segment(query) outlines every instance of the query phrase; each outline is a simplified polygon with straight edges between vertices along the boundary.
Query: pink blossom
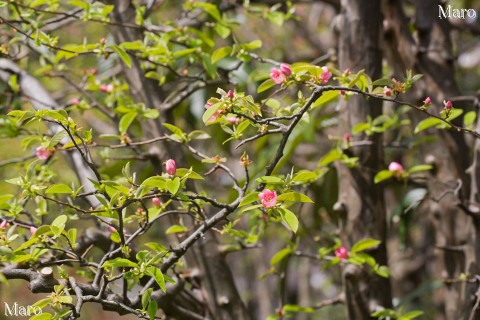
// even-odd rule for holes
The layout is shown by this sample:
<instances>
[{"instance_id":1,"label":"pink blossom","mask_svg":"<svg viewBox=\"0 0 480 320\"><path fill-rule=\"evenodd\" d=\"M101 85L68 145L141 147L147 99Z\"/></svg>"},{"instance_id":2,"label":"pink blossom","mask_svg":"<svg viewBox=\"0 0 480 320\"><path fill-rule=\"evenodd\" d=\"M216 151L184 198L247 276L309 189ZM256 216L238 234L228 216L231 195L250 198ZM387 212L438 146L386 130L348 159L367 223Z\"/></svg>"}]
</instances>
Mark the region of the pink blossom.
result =
<instances>
[{"instance_id":1,"label":"pink blossom","mask_svg":"<svg viewBox=\"0 0 480 320\"><path fill-rule=\"evenodd\" d=\"M158 207L161 205L161 201L158 197L154 197L153 199L152 197L152 202L153 206Z\"/></svg>"},{"instance_id":2,"label":"pink blossom","mask_svg":"<svg viewBox=\"0 0 480 320\"><path fill-rule=\"evenodd\" d=\"M176 164L174 160L172 159L170 159L165 162L165 164L166 172L170 175L175 175L176 171Z\"/></svg>"},{"instance_id":3,"label":"pink blossom","mask_svg":"<svg viewBox=\"0 0 480 320\"><path fill-rule=\"evenodd\" d=\"M346 144L350 144L351 140L351 136L348 132L344 134L343 140L344 140Z\"/></svg>"},{"instance_id":4,"label":"pink blossom","mask_svg":"<svg viewBox=\"0 0 480 320\"><path fill-rule=\"evenodd\" d=\"M396 162L391 162L389 165L388 170L394 172L403 172L403 167L400 163Z\"/></svg>"},{"instance_id":5,"label":"pink blossom","mask_svg":"<svg viewBox=\"0 0 480 320\"><path fill-rule=\"evenodd\" d=\"M8 228L9 225L8 224L7 220L3 220L0 224L0 229L4 229Z\"/></svg>"},{"instance_id":6,"label":"pink blossom","mask_svg":"<svg viewBox=\"0 0 480 320\"><path fill-rule=\"evenodd\" d=\"M141 214L143 211L143 209L141 208L137 208L136 212L139 214Z\"/></svg>"},{"instance_id":7,"label":"pink blossom","mask_svg":"<svg viewBox=\"0 0 480 320\"><path fill-rule=\"evenodd\" d=\"M32 236L37 230L37 228L33 226L32 225L29 229L29 230Z\"/></svg>"},{"instance_id":8,"label":"pink blossom","mask_svg":"<svg viewBox=\"0 0 480 320\"><path fill-rule=\"evenodd\" d=\"M79 104L80 100L79 98L72 98L70 102L70 104L75 106Z\"/></svg>"},{"instance_id":9,"label":"pink blossom","mask_svg":"<svg viewBox=\"0 0 480 320\"><path fill-rule=\"evenodd\" d=\"M103 37L100 39L100 43L105 44L107 40L105 39L107 38Z\"/></svg>"},{"instance_id":10,"label":"pink blossom","mask_svg":"<svg viewBox=\"0 0 480 320\"><path fill-rule=\"evenodd\" d=\"M113 226L108 226L108 231L112 232L113 233L117 231Z\"/></svg>"},{"instance_id":11,"label":"pink blossom","mask_svg":"<svg viewBox=\"0 0 480 320\"><path fill-rule=\"evenodd\" d=\"M226 119L228 122L235 125L239 123L240 119L235 117L230 117Z\"/></svg>"},{"instance_id":12,"label":"pink blossom","mask_svg":"<svg viewBox=\"0 0 480 320\"><path fill-rule=\"evenodd\" d=\"M429 106L431 103L431 99L432 98L428 97L422 102L426 105Z\"/></svg>"},{"instance_id":13,"label":"pink blossom","mask_svg":"<svg viewBox=\"0 0 480 320\"><path fill-rule=\"evenodd\" d=\"M276 206L277 200L277 196L276 192L268 189L264 189L259 195L259 198L262 204L265 208L270 208Z\"/></svg>"},{"instance_id":14,"label":"pink blossom","mask_svg":"<svg viewBox=\"0 0 480 320\"><path fill-rule=\"evenodd\" d=\"M328 67L324 66L321 68L323 71L321 75L320 75L322 82L323 83L327 83L330 79L332 77L332 73L330 71L329 73Z\"/></svg>"},{"instance_id":15,"label":"pink blossom","mask_svg":"<svg viewBox=\"0 0 480 320\"><path fill-rule=\"evenodd\" d=\"M351 72L349 68L348 68L346 69L345 69L343 73L345 77L346 76L350 75Z\"/></svg>"},{"instance_id":16,"label":"pink blossom","mask_svg":"<svg viewBox=\"0 0 480 320\"><path fill-rule=\"evenodd\" d=\"M227 94L227 97L231 99L235 98L234 97L234 91L233 90L229 90Z\"/></svg>"},{"instance_id":17,"label":"pink blossom","mask_svg":"<svg viewBox=\"0 0 480 320\"><path fill-rule=\"evenodd\" d=\"M392 80L394 83L398 83L398 80L396 78L392 77Z\"/></svg>"},{"instance_id":18,"label":"pink blossom","mask_svg":"<svg viewBox=\"0 0 480 320\"><path fill-rule=\"evenodd\" d=\"M336 257L340 258L340 259L344 260L348 258L348 253L347 249L343 246L340 246L339 248L335 250L335 253Z\"/></svg>"},{"instance_id":19,"label":"pink blossom","mask_svg":"<svg viewBox=\"0 0 480 320\"><path fill-rule=\"evenodd\" d=\"M104 84L100 85L100 91L104 93L109 93L113 91L113 84L110 83L105 85Z\"/></svg>"},{"instance_id":20,"label":"pink blossom","mask_svg":"<svg viewBox=\"0 0 480 320\"><path fill-rule=\"evenodd\" d=\"M284 82L286 80L286 76L285 75L281 70L274 68L271 71L270 76L271 80L273 80L276 84L280 84Z\"/></svg>"},{"instance_id":21,"label":"pink blossom","mask_svg":"<svg viewBox=\"0 0 480 320\"><path fill-rule=\"evenodd\" d=\"M392 95L392 91L391 88L385 86L384 89L384 95L386 96L390 96Z\"/></svg>"},{"instance_id":22,"label":"pink blossom","mask_svg":"<svg viewBox=\"0 0 480 320\"><path fill-rule=\"evenodd\" d=\"M444 106L446 110L451 110L453 107L453 105L451 101L449 100L445 102L444 100Z\"/></svg>"},{"instance_id":23,"label":"pink blossom","mask_svg":"<svg viewBox=\"0 0 480 320\"><path fill-rule=\"evenodd\" d=\"M280 65L280 71L286 76L290 76L292 73L291 66L288 64L283 63L283 64Z\"/></svg>"},{"instance_id":24,"label":"pink blossom","mask_svg":"<svg viewBox=\"0 0 480 320\"><path fill-rule=\"evenodd\" d=\"M48 150L47 148L41 147L37 147L36 151L36 155L39 160L46 160L52 155L52 151Z\"/></svg>"},{"instance_id":25,"label":"pink blossom","mask_svg":"<svg viewBox=\"0 0 480 320\"><path fill-rule=\"evenodd\" d=\"M220 114L219 111L216 111L208 120L208 122L213 122L217 120ZM204 109L209 109L213 104L211 102L207 102L204 107L206 108Z\"/></svg>"}]
</instances>

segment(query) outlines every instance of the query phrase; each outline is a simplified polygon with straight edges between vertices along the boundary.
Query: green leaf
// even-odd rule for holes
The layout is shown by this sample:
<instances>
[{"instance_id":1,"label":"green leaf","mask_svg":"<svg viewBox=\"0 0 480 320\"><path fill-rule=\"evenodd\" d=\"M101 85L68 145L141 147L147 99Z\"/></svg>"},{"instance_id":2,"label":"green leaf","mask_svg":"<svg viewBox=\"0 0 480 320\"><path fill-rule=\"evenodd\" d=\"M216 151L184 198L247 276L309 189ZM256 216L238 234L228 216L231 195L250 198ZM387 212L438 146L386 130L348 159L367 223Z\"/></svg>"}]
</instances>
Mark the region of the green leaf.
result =
<instances>
[{"instance_id":1,"label":"green leaf","mask_svg":"<svg viewBox=\"0 0 480 320\"><path fill-rule=\"evenodd\" d=\"M155 187L161 190L166 188L166 179L160 176L154 176L149 178L148 178L142 182L141 186L150 186Z\"/></svg>"},{"instance_id":2,"label":"green leaf","mask_svg":"<svg viewBox=\"0 0 480 320\"><path fill-rule=\"evenodd\" d=\"M333 91L329 91L325 92L312 104L311 109L313 109L326 104L336 99L340 93L336 90L331 90Z\"/></svg>"},{"instance_id":3,"label":"green leaf","mask_svg":"<svg viewBox=\"0 0 480 320\"><path fill-rule=\"evenodd\" d=\"M414 131L415 134L434 126L436 126L440 124L443 124L443 121L437 118L428 118L419 122L416 127Z\"/></svg>"},{"instance_id":4,"label":"green leaf","mask_svg":"<svg viewBox=\"0 0 480 320\"><path fill-rule=\"evenodd\" d=\"M274 184L280 184L280 185L285 183L285 181L281 178L273 176L262 176L264 177L257 178L256 181L261 183Z\"/></svg>"},{"instance_id":5,"label":"green leaf","mask_svg":"<svg viewBox=\"0 0 480 320\"><path fill-rule=\"evenodd\" d=\"M61 215L54 219L54 220L51 225L52 231L56 236L59 236L63 231L65 227L65 225L67 221L67 216L65 215Z\"/></svg>"},{"instance_id":6,"label":"green leaf","mask_svg":"<svg viewBox=\"0 0 480 320\"><path fill-rule=\"evenodd\" d=\"M220 48L214 51L211 58L212 63L215 63L221 60L231 54L233 50L233 48L229 46L221 48Z\"/></svg>"},{"instance_id":7,"label":"green leaf","mask_svg":"<svg viewBox=\"0 0 480 320\"><path fill-rule=\"evenodd\" d=\"M271 259L270 261L270 265L273 266L281 261L289 255L291 254L291 249L289 248L284 248L276 253Z\"/></svg>"},{"instance_id":8,"label":"green leaf","mask_svg":"<svg viewBox=\"0 0 480 320\"><path fill-rule=\"evenodd\" d=\"M242 199L242 200L239 205L239 207L241 207L249 204L255 201L259 201L259 196L258 198L259 192L253 192L248 194Z\"/></svg>"},{"instance_id":9,"label":"green leaf","mask_svg":"<svg viewBox=\"0 0 480 320\"><path fill-rule=\"evenodd\" d=\"M246 50L249 51L257 49L262 47L262 41L257 39L257 40L252 41L248 43L242 44L241 47Z\"/></svg>"},{"instance_id":10,"label":"green leaf","mask_svg":"<svg viewBox=\"0 0 480 320\"><path fill-rule=\"evenodd\" d=\"M61 140L68 136L68 134L67 132L62 130L58 132L52 137L48 146L48 148L52 148L56 146Z\"/></svg>"},{"instance_id":11,"label":"green leaf","mask_svg":"<svg viewBox=\"0 0 480 320\"><path fill-rule=\"evenodd\" d=\"M278 201L285 201L296 202L313 203L313 201L307 196L306 195L295 192L290 192L279 195L277 198Z\"/></svg>"},{"instance_id":12,"label":"green leaf","mask_svg":"<svg viewBox=\"0 0 480 320\"><path fill-rule=\"evenodd\" d=\"M180 178L178 177L176 177L172 180L167 180L165 186L169 192L173 195L177 195L175 194L179 191L180 185Z\"/></svg>"},{"instance_id":13,"label":"green leaf","mask_svg":"<svg viewBox=\"0 0 480 320\"><path fill-rule=\"evenodd\" d=\"M289 210L285 208L278 208L278 210L282 218L282 219L288 226L292 231L296 233L297 232L299 223L297 218L295 214Z\"/></svg>"},{"instance_id":14,"label":"green leaf","mask_svg":"<svg viewBox=\"0 0 480 320\"><path fill-rule=\"evenodd\" d=\"M110 48L114 50L124 63L130 68L131 68L131 58L123 48L115 45L110 46Z\"/></svg>"},{"instance_id":15,"label":"green leaf","mask_svg":"<svg viewBox=\"0 0 480 320\"><path fill-rule=\"evenodd\" d=\"M129 127L136 117L137 117L138 113L135 111L131 112L129 112L123 115L119 123L119 129L122 134L126 133Z\"/></svg>"},{"instance_id":16,"label":"green leaf","mask_svg":"<svg viewBox=\"0 0 480 320\"><path fill-rule=\"evenodd\" d=\"M52 302L52 298L45 298L36 302L31 306L33 307L42 309L44 308Z\"/></svg>"},{"instance_id":17,"label":"green leaf","mask_svg":"<svg viewBox=\"0 0 480 320\"><path fill-rule=\"evenodd\" d=\"M463 121L465 126L467 127L471 127L476 119L477 115L475 111L470 111L465 114L464 117Z\"/></svg>"},{"instance_id":18,"label":"green leaf","mask_svg":"<svg viewBox=\"0 0 480 320\"><path fill-rule=\"evenodd\" d=\"M342 158L342 154L336 149L332 149L328 154L321 158L319 162L319 166L326 166L333 162Z\"/></svg>"},{"instance_id":19,"label":"green leaf","mask_svg":"<svg viewBox=\"0 0 480 320\"><path fill-rule=\"evenodd\" d=\"M422 311L412 311L405 314L404 314L397 319L400 320L410 320L418 317L423 315L425 313Z\"/></svg>"},{"instance_id":20,"label":"green leaf","mask_svg":"<svg viewBox=\"0 0 480 320\"><path fill-rule=\"evenodd\" d=\"M210 108L206 110L202 118L203 121L206 125L209 120L222 106L223 104L223 102L218 102L210 107Z\"/></svg>"},{"instance_id":21,"label":"green leaf","mask_svg":"<svg viewBox=\"0 0 480 320\"><path fill-rule=\"evenodd\" d=\"M308 313L313 313L315 310L311 308L307 307L304 307L296 305L287 305L289 304L282 306L283 311L288 312L292 312L301 313L299 312Z\"/></svg>"},{"instance_id":22,"label":"green leaf","mask_svg":"<svg viewBox=\"0 0 480 320\"><path fill-rule=\"evenodd\" d=\"M157 302L155 300L151 300L148 306L148 308L147 312L150 318L150 320L154 320L157 312L158 308Z\"/></svg>"},{"instance_id":23,"label":"green leaf","mask_svg":"<svg viewBox=\"0 0 480 320\"><path fill-rule=\"evenodd\" d=\"M134 262L127 259L118 257L114 259L106 261L101 267L103 268L112 267L131 267L133 268L138 267L137 263Z\"/></svg>"},{"instance_id":24,"label":"green leaf","mask_svg":"<svg viewBox=\"0 0 480 320\"><path fill-rule=\"evenodd\" d=\"M446 119L447 121L451 121L455 119L460 116L463 112L465 110L461 109L455 108L451 110L449 115Z\"/></svg>"},{"instance_id":25,"label":"green leaf","mask_svg":"<svg viewBox=\"0 0 480 320\"><path fill-rule=\"evenodd\" d=\"M68 186L64 184L54 184L46 190L46 194L72 194L73 192L73 190Z\"/></svg>"},{"instance_id":26,"label":"green leaf","mask_svg":"<svg viewBox=\"0 0 480 320\"><path fill-rule=\"evenodd\" d=\"M187 232L189 230L185 227L180 225L172 225L166 230L166 234L170 234L181 233Z\"/></svg>"},{"instance_id":27,"label":"green leaf","mask_svg":"<svg viewBox=\"0 0 480 320\"><path fill-rule=\"evenodd\" d=\"M182 136L184 132L178 127L168 123L163 123L164 128L165 127L172 132L172 133L177 134L180 136Z\"/></svg>"},{"instance_id":28,"label":"green leaf","mask_svg":"<svg viewBox=\"0 0 480 320\"><path fill-rule=\"evenodd\" d=\"M394 172L387 170L382 170L375 175L374 179L374 183L380 183L380 182L390 178L394 175Z\"/></svg>"},{"instance_id":29,"label":"green leaf","mask_svg":"<svg viewBox=\"0 0 480 320\"><path fill-rule=\"evenodd\" d=\"M370 248L377 246L381 243L381 241L373 239L367 238L368 239L363 239L357 242L352 248L350 252L353 254L357 252L363 251Z\"/></svg>"},{"instance_id":30,"label":"green leaf","mask_svg":"<svg viewBox=\"0 0 480 320\"><path fill-rule=\"evenodd\" d=\"M429 165L425 164L423 165L418 165L411 167L408 171L409 175L410 174L418 172L431 170L433 168L432 165Z\"/></svg>"},{"instance_id":31,"label":"green leaf","mask_svg":"<svg viewBox=\"0 0 480 320\"><path fill-rule=\"evenodd\" d=\"M34 316L30 317L30 320L48 320L52 319L53 315L47 312L42 312L41 314L33 315Z\"/></svg>"},{"instance_id":32,"label":"green leaf","mask_svg":"<svg viewBox=\"0 0 480 320\"><path fill-rule=\"evenodd\" d=\"M211 136L207 133L203 131L199 130L194 130L188 134L188 138L192 140L203 140L211 138Z\"/></svg>"},{"instance_id":33,"label":"green leaf","mask_svg":"<svg viewBox=\"0 0 480 320\"><path fill-rule=\"evenodd\" d=\"M165 279L163 274L160 269L157 268L153 266L150 266L148 269L150 275L154 277L157 283L160 287L161 289L164 293L166 292L166 288Z\"/></svg>"},{"instance_id":34,"label":"green leaf","mask_svg":"<svg viewBox=\"0 0 480 320\"><path fill-rule=\"evenodd\" d=\"M153 291L153 288L149 288L143 293L141 299L142 305L142 309L145 310L147 309L148 304L150 300L151 295Z\"/></svg>"},{"instance_id":35,"label":"green leaf","mask_svg":"<svg viewBox=\"0 0 480 320\"><path fill-rule=\"evenodd\" d=\"M317 178L317 174L311 171L304 170L295 174L292 179L292 182L304 183L309 181L314 180Z\"/></svg>"},{"instance_id":36,"label":"green leaf","mask_svg":"<svg viewBox=\"0 0 480 320\"><path fill-rule=\"evenodd\" d=\"M265 91L276 85L276 83L272 80L271 79L267 79L258 87L257 92L258 93L264 92Z\"/></svg>"},{"instance_id":37,"label":"green leaf","mask_svg":"<svg viewBox=\"0 0 480 320\"><path fill-rule=\"evenodd\" d=\"M176 171L176 175L180 177L188 176L187 177L188 179L203 180L205 179L199 174L195 172L190 169L182 168L178 168Z\"/></svg>"}]
</instances>

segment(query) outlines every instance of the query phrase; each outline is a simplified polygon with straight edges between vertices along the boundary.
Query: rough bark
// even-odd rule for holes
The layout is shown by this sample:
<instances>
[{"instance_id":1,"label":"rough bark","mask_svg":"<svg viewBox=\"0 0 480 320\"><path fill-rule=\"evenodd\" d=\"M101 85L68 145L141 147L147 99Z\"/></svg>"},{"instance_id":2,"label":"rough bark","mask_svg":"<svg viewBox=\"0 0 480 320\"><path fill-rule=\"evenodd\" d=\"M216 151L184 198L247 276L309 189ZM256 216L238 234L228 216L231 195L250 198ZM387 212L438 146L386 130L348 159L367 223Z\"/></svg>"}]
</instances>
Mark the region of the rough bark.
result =
<instances>
[{"instance_id":1,"label":"rough bark","mask_svg":"<svg viewBox=\"0 0 480 320\"><path fill-rule=\"evenodd\" d=\"M381 245L370 253L380 265L387 265L386 238L386 216L382 188L372 182L374 173L380 169L382 164L382 150L381 135L377 134L364 139L372 140L372 145L351 150L353 156L359 157L359 167L352 169L340 164L337 167L339 183L339 199L335 207L339 213L344 214L345 220L345 237L350 245L364 238L373 238L383 241ZM362 1L342 0L342 11L338 26L339 30L339 66L341 70L348 68L354 72L363 69L373 79L379 78L381 74L381 61L382 57L380 37L382 24L381 1ZM390 283L388 279L366 273L354 267L344 269L344 280L349 319L369 319L372 312L379 308L390 308L392 304ZM366 122L367 116L374 118L382 114L382 102L375 99L366 100L360 97L353 97L349 100L341 102L339 121L339 135L350 131L355 123Z\"/></svg>"}]
</instances>

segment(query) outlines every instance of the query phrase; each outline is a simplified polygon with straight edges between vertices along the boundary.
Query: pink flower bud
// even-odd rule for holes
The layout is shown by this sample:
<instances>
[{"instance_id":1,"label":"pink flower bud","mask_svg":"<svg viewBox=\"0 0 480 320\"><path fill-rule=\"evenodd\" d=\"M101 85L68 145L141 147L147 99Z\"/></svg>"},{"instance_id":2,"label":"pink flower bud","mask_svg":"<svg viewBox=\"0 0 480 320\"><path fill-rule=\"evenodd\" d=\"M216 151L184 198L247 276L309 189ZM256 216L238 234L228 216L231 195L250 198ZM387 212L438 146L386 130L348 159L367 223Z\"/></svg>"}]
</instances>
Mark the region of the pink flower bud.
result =
<instances>
[{"instance_id":1,"label":"pink flower bud","mask_svg":"<svg viewBox=\"0 0 480 320\"><path fill-rule=\"evenodd\" d=\"M176 164L174 160L172 159L170 159L165 162L165 164L166 172L170 175L175 175L176 171Z\"/></svg>"},{"instance_id":2,"label":"pink flower bud","mask_svg":"<svg viewBox=\"0 0 480 320\"><path fill-rule=\"evenodd\" d=\"M259 198L262 204L265 208L270 208L276 206L277 202L277 196L276 192L268 189L264 189L259 195Z\"/></svg>"},{"instance_id":3,"label":"pink flower bud","mask_svg":"<svg viewBox=\"0 0 480 320\"><path fill-rule=\"evenodd\" d=\"M107 40L105 39L107 38L103 37L100 39L100 43L103 44L105 44Z\"/></svg>"},{"instance_id":4,"label":"pink flower bud","mask_svg":"<svg viewBox=\"0 0 480 320\"><path fill-rule=\"evenodd\" d=\"M344 260L348 258L348 252L347 250L344 246L340 246L339 248L335 250L335 255L342 260Z\"/></svg>"},{"instance_id":5,"label":"pink flower bud","mask_svg":"<svg viewBox=\"0 0 480 320\"><path fill-rule=\"evenodd\" d=\"M351 72L349 68L348 68L344 70L343 75L346 76L350 75Z\"/></svg>"},{"instance_id":6,"label":"pink flower bud","mask_svg":"<svg viewBox=\"0 0 480 320\"><path fill-rule=\"evenodd\" d=\"M108 231L112 232L113 233L117 231L113 226L108 226Z\"/></svg>"},{"instance_id":7,"label":"pink flower bud","mask_svg":"<svg viewBox=\"0 0 480 320\"><path fill-rule=\"evenodd\" d=\"M226 119L228 122L235 125L238 124L240 119L235 117L230 117Z\"/></svg>"},{"instance_id":8,"label":"pink flower bud","mask_svg":"<svg viewBox=\"0 0 480 320\"><path fill-rule=\"evenodd\" d=\"M7 220L3 220L0 224L0 229L4 229L8 228L9 225L8 224Z\"/></svg>"},{"instance_id":9,"label":"pink flower bud","mask_svg":"<svg viewBox=\"0 0 480 320\"><path fill-rule=\"evenodd\" d=\"M233 90L229 90L227 94L227 97L231 99L235 98L234 97L234 91Z\"/></svg>"},{"instance_id":10,"label":"pink flower bud","mask_svg":"<svg viewBox=\"0 0 480 320\"><path fill-rule=\"evenodd\" d=\"M104 93L109 93L113 91L113 85L110 83L106 85L100 85L100 91Z\"/></svg>"},{"instance_id":11,"label":"pink flower bud","mask_svg":"<svg viewBox=\"0 0 480 320\"><path fill-rule=\"evenodd\" d=\"M207 102L204 107L205 109L209 109L213 104L211 102Z\"/></svg>"},{"instance_id":12,"label":"pink flower bud","mask_svg":"<svg viewBox=\"0 0 480 320\"><path fill-rule=\"evenodd\" d=\"M446 110L451 110L453 107L453 105L451 101L449 100L445 102L444 100L444 106Z\"/></svg>"},{"instance_id":13,"label":"pink flower bud","mask_svg":"<svg viewBox=\"0 0 480 320\"><path fill-rule=\"evenodd\" d=\"M340 90L340 94L343 95L347 94L346 93L346 90L342 90L344 89Z\"/></svg>"},{"instance_id":14,"label":"pink flower bud","mask_svg":"<svg viewBox=\"0 0 480 320\"><path fill-rule=\"evenodd\" d=\"M286 78L285 74L280 71L279 69L273 68L271 71L270 76L271 80L273 80L276 84L280 84L284 82L286 79Z\"/></svg>"},{"instance_id":15,"label":"pink flower bud","mask_svg":"<svg viewBox=\"0 0 480 320\"><path fill-rule=\"evenodd\" d=\"M321 69L323 70L322 74L320 76L322 83L327 83L330 79L332 77L332 73L330 71L329 73L328 67L324 66Z\"/></svg>"},{"instance_id":16,"label":"pink flower bud","mask_svg":"<svg viewBox=\"0 0 480 320\"><path fill-rule=\"evenodd\" d=\"M31 235L33 235L37 230L37 228L33 226L32 225L29 229Z\"/></svg>"},{"instance_id":17,"label":"pink flower bud","mask_svg":"<svg viewBox=\"0 0 480 320\"><path fill-rule=\"evenodd\" d=\"M429 106L431 103L431 99L432 98L428 97L423 101L425 105Z\"/></svg>"},{"instance_id":18,"label":"pink flower bud","mask_svg":"<svg viewBox=\"0 0 480 320\"><path fill-rule=\"evenodd\" d=\"M281 64L280 67L280 71L286 76L290 76L292 73L291 66L288 64Z\"/></svg>"},{"instance_id":19,"label":"pink flower bud","mask_svg":"<svg viewBox=\"0 0 480 320\"><path fill-rule=\"evenodd\" d=\"M384 87L384 95L386 96L390 96L392 95L392 91L391 88L387 87Z\"/></svg>"},{"instance_id":20,"label":"pink flower bud","mask_svg":"<svg viewBox=\"0 0 480 320\"><path fill-rule=\"evenodd\" d=\"M398 80L396 78L392 77L392 80L394 83L398 83Z\"/></svg>"},{"instance_id":21,"label":"pink flower bud","mask_svg":"<svg viewBox=\"0 0 480 320\"><path fill-rule=\"evenodd\" d=\"M349 133L348 132L344 134L343 140L344 140L346 144L350 144L351 140L351 137Z\"/></svg>"},{"instance_id":22,"label":"pink flower bud","mask_svg":"<svg viewBox=\"0 0 480 320\"><path fill-rule=\"evenodd\" d=\"M136 212L140 214L141 213L143 212L143 209L141 208L137 208Z\"/></svg>"},{"instance_id":23,"label":"pink flower bud","mask_svg":"<svg viewBox=\"0 0 480 320\"><path fill-rule=\"evenodd\" d=\"M75 106L79 104L80 100L81 99L76 98L72 98L70 102L70 104Z\"/></svg>"},{"instance_id":24,"label":"pink flower bud","mask_svg":"<svg viewBox=\"0 0 480 320\"><path fill-rule=\"evenodd\" d=\"M394 172L403 172L403 167L400 163L396 162L391 162L389 165L388 170Z\"/></svg>"},{"instance_id":25,"label":"pink flower bud","mask_svg":"<svg viewBox=\"0 0 480 320\"><path fill-rule=\"evenodd\" d=\"M52 152L46 148L41 147L37 147L36 151L36 155L39 160L47 160L52 154Z\"/></svg>"},{"instance_id":26,"label":"pink flower bud","mask_svg":"<svg viewBox=\"0 0 480 320\"><path fill-rule=\"evenodd\" d=\"M153 206L158 207L161 205L161 201L158 197L154 197L153 199L152 197L152 202Z\"/></svg>"}]
</instances>

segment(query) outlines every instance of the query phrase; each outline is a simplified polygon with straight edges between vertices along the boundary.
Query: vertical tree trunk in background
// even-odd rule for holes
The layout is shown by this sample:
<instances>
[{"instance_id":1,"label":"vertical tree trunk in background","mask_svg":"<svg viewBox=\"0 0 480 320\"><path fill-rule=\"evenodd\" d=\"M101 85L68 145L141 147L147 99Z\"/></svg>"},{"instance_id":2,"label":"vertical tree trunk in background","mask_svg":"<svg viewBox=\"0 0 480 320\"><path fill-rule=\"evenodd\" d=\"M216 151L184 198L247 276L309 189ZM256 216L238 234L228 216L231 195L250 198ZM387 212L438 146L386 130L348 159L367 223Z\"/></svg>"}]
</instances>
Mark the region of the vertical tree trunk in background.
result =
<instances>
[{"instance_id":1,"label":"vertical tree trunk in background","mask_svg":"<svg viewBox=\"0 0 480 320\"><path fill-rule=\"evenodd\" d=\"M359 158L359 168L350 169L340 163L337 167L339 183L339 202L335 205L336 209L345 214L345 240L350 245L364 238L373 238L382 241L381 245L370 253L380 265L387 265L386 238L386 219L385 206L382 188L374 184L373 179L375 173L382 167L382 137L378 134L364 138L372 141L372 145L352 150L353 155ZM382 14L380 0L363 1L349 0L342 0L342 10L338 25L339 33L339 66L341 70L349 68L354 72L364 69L367 74L374 79L381 77L382 56L381 47ZM349 320L370 319L370 314L378 308L390 308L392 304L390 280L379 277L349 265L344 271L344 281ZM382 114L382 102L374 99L366 100L361 97L355 96L349 100L341 102L339 133L340 137L346 132L351 132L353 126L357 123L366 122L368 116L374 118Z\"/></svg>"},{"instance_id":2,"label":"vertical tree trunk in background","mask_svg":"<svg viewBox=\"0 0 480 320\"><path fill-rule=\"evenodd\" d=\"M478 152L480 145L476 139L474 159L468 177L466 171L470 165L469 148L466 143L465 136L453 131L438 130L434 133L439 137L436 142L429 143L425 152L433 161L435 172L429 179L428 184L430 198L439 200L427 202L427 209L434 228L434 242L426 244L430 248L442 248L435 250L436 259L429 259L422 268L430 271L424 274L431 279L446 278L457 279L463 271L472 275L480 273L477 261L480 254L478 203L478 167ZM433 99L432 113L438 113L443 107L442 100L460 95L455 79L455 72L453 46L450 35L451 28L448 20L438 18L438 6L442 4L439 0L415 0L415 26L417 30L417 44L412 36L400 1L388 0L385 7L386 20L391 30L386 33L387 43L386 49L389 53L389 65L398 72L406 65L412 67L412 58L417 72L426 75L415 86L417 90L417 97L410 97L411 102L417 104L428 95ZM478 287L477 283L454 283L446 283L444 295L439 295L437 302L444 306L446 319L477 319L479 315L472 315L472 310L475 300L474 295ZM461 209L459 205L468 198L473 205L471 212ZM453 192L459 180L463 185L457 194ZM463 106L459 104L455 104L456 109ZM415 46L414 50L404 50ZM417 254L426 254L423 250Z\"/></svg>"},{"instance_id":3,"label":"vertical tree trunk in background","mask_svg":"<svg viewBox=\"0 0 480 320\"><path fill-rule=\"evenodd\" d=\"M191 270L197 270L195 276L201 288L209 314L209 319L228 320L243 320L249 318L245 307L236 288L233 275L223 255L219 250L219 242L210 231L186 253L187 267ZM168 121L169 116L161 109L163 94L156 81L146 78L138 60L132 57L132 68L127 68L124 64L124 74L130 88L131 94L136 102L143 102L148 108L159 109L160 113L159 121L149 120L143 128L146 139L158 137L162 131L160 124ZM111 18L120 25L111 29L117 43L130 42L143 39L142 29L122 27L121 24L135 24L135 9L130 1L118 0L109 0L110 3L116 5ZM176 146L172 147L165 143L158 143L149 148L155 164L161 164L161 161L170 158L176 159L179 164L186 165L184 155L181 149ZM168 315L174 310L163 310ZM159 173L161 167L154 169ZM193 184L190 189L194 190Z\"/></svg>"}]
</instances>

